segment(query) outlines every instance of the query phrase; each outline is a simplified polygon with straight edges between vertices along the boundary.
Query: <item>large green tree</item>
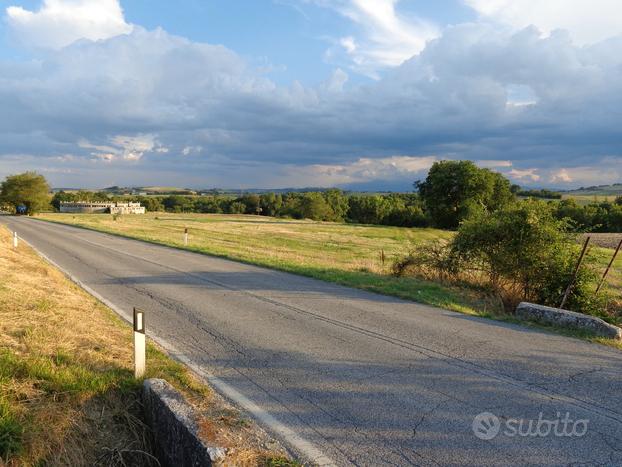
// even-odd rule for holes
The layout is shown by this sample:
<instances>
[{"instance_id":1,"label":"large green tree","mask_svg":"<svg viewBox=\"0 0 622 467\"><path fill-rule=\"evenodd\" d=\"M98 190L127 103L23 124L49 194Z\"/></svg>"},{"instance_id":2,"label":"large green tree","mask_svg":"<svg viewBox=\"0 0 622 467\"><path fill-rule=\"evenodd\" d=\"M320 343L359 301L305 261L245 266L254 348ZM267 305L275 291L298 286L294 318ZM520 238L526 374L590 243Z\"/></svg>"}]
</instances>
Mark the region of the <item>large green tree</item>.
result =
<instances>
[{"instance_id":1,"label":"large green tree","mask_svg":"<svg viewBox=\"0 0 622 467\"><path fill-rule=\"evenodd\" d=\"M9 176L4 180L0 186L0 199L3 203L8 204L16 208L20 205L26 206L28 214L34 214L50 207L50 188L45 178L41 175L34 172L25 172L25 173Z\"/></svg>"},{"instance_id":2,"label":"large green tree","mask_svg":"<svg viewBox=\"0 0 622 467\"><path fill-rule=\"evenodd\" d=\"M511 203L515 197L511 190L510 182L500 174L487 169L477 167L472 161L442 161L434 163L424 182L416 182L416 186L425 204L426 210L437 227L452 229L458 227L461 222L473 213L485 211L492 212Z\"/></svg>"}]
</instances>

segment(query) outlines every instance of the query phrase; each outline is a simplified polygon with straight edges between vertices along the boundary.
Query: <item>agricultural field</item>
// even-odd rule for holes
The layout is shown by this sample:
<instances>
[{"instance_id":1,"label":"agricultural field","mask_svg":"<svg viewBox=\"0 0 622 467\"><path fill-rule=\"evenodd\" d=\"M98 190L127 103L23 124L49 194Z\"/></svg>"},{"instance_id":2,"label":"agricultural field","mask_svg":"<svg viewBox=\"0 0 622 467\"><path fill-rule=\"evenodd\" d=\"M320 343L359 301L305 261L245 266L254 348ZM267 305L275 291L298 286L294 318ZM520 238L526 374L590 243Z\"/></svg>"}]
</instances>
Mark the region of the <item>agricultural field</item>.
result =
<instances>
[{"instance_id":1,"label":"agricultural field","mask_svg":"<svg viewBox=\"0 0 622 467\"><path fill-rule=\"evenodd\" d=\"M619 195L593 194L563 194L561 199L573 199L578 205L582 206L586 206L590 204L604 202L613 202Z\"/></svg>"},{"instance_id":2,"label":"agricultural field","mask_svg":"<svg viewBox=\"0 0 622 467\"><path fill-rule=\"evenodd\" d=\"M396 278L390 274L393 262L418 244L432 240L450 238L453 233L442 230L347 224L284 219L245 215L191 214L149 213L144 216L120 216L115 220L111 215L85 214L78 215L49 213L38 215L40 219L71 224L172 246L183 247L183 232L186 227L189 233L188 249L305 275L350 286L396 296L463 312L484 315L501 313L501 303L494 298L468 288L463 288L407 277ZM622 297L622 254L616 262L609 278L610 285L618 295ZM598 247L599 264L607 265L612 250Z\"/></svg>"}]
</instances>

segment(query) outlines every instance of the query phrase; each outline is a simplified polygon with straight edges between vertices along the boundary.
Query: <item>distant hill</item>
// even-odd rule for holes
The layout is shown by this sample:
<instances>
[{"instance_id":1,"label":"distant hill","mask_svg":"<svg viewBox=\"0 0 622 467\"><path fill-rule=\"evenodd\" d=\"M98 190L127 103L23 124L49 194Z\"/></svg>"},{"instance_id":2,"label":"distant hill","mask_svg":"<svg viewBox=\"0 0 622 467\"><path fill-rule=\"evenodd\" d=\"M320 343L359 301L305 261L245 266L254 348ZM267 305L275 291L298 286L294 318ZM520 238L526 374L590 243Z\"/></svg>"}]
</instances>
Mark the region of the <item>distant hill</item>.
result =
<instances>
[{"instance_id":1,"label":"distant hill","mask_svg":"<svg viewBox=\"0 0 622 467\"><path fill-rule=\"evenodd\" d=\"M136 191L143 191L149 193L180 193L193 194L197 192L191 189L174 187L158 186L147 186L145 187L137 187L133 189Z\"/></svg>"},{"instance_id":2,"label":"distant hill","mask_svg":"<svg viewBox=\"0 0 622 467\"><path fill-rule=\"evenodd\" d=\"M196 194L195 190L184 188L160 186L130 187L111 186L97 191L120 195L123 194L156 194L160 195L171 194L178 194L187 195Z\"/></svg>"},{"instance_id":3,"label":"distant hill","mask_svg":"<svg viewBox=\"0 0 622 467\"><path fill-rule=\"evenodd\" d=\"M614 183L616 184L605 185L601 185L585 187L581 187L575 190L563 191L563 195L572 195L595 196L615 196L622 195L622 183Z\"/></svg>"}]
</instances>

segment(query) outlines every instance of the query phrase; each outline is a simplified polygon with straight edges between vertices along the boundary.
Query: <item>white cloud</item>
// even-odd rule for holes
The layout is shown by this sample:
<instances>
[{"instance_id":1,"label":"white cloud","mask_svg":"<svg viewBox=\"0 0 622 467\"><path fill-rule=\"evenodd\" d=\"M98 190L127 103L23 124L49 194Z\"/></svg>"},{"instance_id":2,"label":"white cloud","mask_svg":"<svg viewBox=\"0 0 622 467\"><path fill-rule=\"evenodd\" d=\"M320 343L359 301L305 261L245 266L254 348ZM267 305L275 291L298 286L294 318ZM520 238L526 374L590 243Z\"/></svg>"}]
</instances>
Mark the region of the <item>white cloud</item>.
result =
<instances>
[{"instance_id":1,"label":"white cloud","mask_svg":"<svg viewBox=\"0 0 622 467\"><path fill-rule=\"evenodd\" d=\"M194 154L199 154L202 152L203 148L202 146L186 146L182 149L181 154L184 156L188 156Z\"/></svg>"},{"instance_id":2,"label":"white cloud","mask_svg":"<svg viewBox=\"0 0 622 467\"><path fill-rule=\"evenodd\" d=\"M503 168L512 167L512 161L506 160L477 160L476 163L479 167L488 168Z\"/></svg>"},{"instance_id":3,"label":"white cloud","mask_svg":"<svg viewBox=\"0 0 622 467\"><path fill-rule=\"evenodd\" d=\"M567 169L562 168L550 174L550 180L552 183L565 182L565 183L574 181Z\"/></svg>"},{"instance_id":4,"label":"white cloud","mask_svg":"<svg viewBox=\"0 0 622 467\"><path fill-rule=\"evenodd\" d=\"M529 180L533 182L540 181L541 177L538 173L538 169L534 168L528 169L518 169L514 168L506 173L510 178L518 180Z\"/></svg>"},{"instance_id":5,"label":"white cloud","mask_svg":"<svg viewBox=\"0 0 622 467\"><path fill-rule=\"evenodd\" d=\"M605 158L594 165L590 166L585 166L565 167L551 170L549 174L549 181L554 184L591 185L618 183L622 180L622 158Z\"/></svg>"},{"instance_id":6,"label":"white cloud","mask_svg":"<svg viewBox=\"0 0 622 467\"><path fill-rule=\"evenodd\" d=\"M362 30L360 37L347 36L339 38L336 45L328 51L327 56L330 60L338 60L342 54L346 55L351 62L350 68L374 78L379 78L378 70L387 67L395 67L423 50L428 40L440 36L440 29L431 22L421 18L403 16L396 10L400 0L341 0L337 1L319 0L313 0L316 4L333 9L359 26Z\"/></svg>"},{"instance_id":7,"label":"white cloud","mask_svg":"<svg viewBox=\"0 0 622 467\"><path fill-rule=\"evenodd\" d=\"M580 44L593 43L613 36L622 34L622 6L619 0L464 0L466 4L472 7L485 19L491 19L502 23L516 29L521 29L530 25L534 25L542 31L547 34L556 29L564 29L569 31L574 39Z\"/></svg>"},{"instance_id":8,"label":"white cloud","mask_svg":"<svg viewBox=\"0 0 622 467\"><path fill-rule=\"evenodd\" d=\"M68 45L79 39L100 40L131 32L133 26L126 22L118 0L43 0L43 4L38 11L30 11L18 6L11 6L6 9L6 20L11 31L25 44L36 47L58 49Z\"/></svg>"},{"instance_id":9,"label":"white cloud","mask_svg":"<svg viewBox=\"0 0 622 467\"><path fill-rule=\"evenodd\" d=\"M78 141L79 148L94 150L90 153L95 159L108 162L117 161L139 161L147 152L166 153L170 150L161 145L157 140L155 135L149 134L139 134L134 136L118 135L109 138L110 145L102 145L92 144L88 141L84 139Z\"/></svg>"},{"instance_id":10,"label":"white cloud","mask_svg":"<svg viewBox=\"0 0 622 467\"><path fill-rule=\"evenodd\" d=\"M343 91L343 87L347 82L349 78L348 74L338 67L332 74L328 80L324 84L324 89L325 89L331 92L339 92Z\"/></svg>"},{"instance_id":11,"label":"white cloud","mask_svg":"<svg viewBox=\"0 0 622 467\"><path fill-rule=\"evenodd\" d=\"M438 158L431 156L416 157L412 156L392 156L381 158L361 158L351 163L343 164L316 164L307 166L291 167L287 172L288 178L313 180L314 186L330 186L379 180L389 180L426 172Z\"/></svg>"}]
</instances>

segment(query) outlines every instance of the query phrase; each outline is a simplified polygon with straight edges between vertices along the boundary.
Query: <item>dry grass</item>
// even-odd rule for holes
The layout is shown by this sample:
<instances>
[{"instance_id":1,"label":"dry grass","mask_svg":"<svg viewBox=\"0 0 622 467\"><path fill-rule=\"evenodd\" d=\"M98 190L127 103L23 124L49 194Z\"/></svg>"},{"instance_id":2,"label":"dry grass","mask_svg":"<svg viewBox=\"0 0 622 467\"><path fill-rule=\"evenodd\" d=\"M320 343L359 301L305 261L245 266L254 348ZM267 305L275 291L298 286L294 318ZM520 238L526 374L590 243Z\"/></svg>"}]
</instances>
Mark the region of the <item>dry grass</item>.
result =
<instances>
[{"instance_id":1,"label":"dry grass","mask_svg":"<svg viewBox=\"0 0 622 467\"><path fill-rule=\"evenodd\" d=\"M17 250L11 249L9 231L0 229L0 287L0 465L156 465L150 454L150 435L142 420L140 400L140 381L134 380L132 372L131 329L112 312L69 281L58 271L47 264L22 243ZM217 441L230 439L227 445L253 454L257 460L253 465L264 464L263 460L282 456L282 452L265 446L266 436L250 422L238 422L243 418L205 386L199 383L187 369L169 358L151 343L148 348L148 376L165 378L178 388L203 414L205 420L213 419ZM214 414L226 411L236 425L215 418ZM236 450L232 449L225 463L235 465Z\"/></svg>"},{"instance_id":2,"label":"dry grass","mask_svg":"<svg viewBox=\"0 0 622 467\"><path fill-rule=\"evenodd\" d=\"M220 256L317 278L349 286L400 297L471 314L481 314L483 310L490 311L488 300L461 288L409 277L396 278L391 275L392 266L412 245L440 238L449 238L453 233L436 229L408 228L281 219L261 216L237 215L147 213L143 216L121 216L115 221L112 216L100 214L67 214L47 213L38 216L45 220L76 225L170 246L183 247L183 233L185 228L189 228L189 242L186 248L194 251Z\"/></svg>"},{"instance_id":3,"label":"dry grass","mask_svg":"<svg viewBox=\"0 0 622 467\"><path fill-rule=\"evenodd\" d=\"M110 215L94 214L79 215L47 213L38 216L49 221L71 224L161 244L169 245L256 264L376 292L395 296L474 315L506 318L499 300L477 288L435 280L435 278L397 277L392 276L392 266L414 246L434 240L451 238L452 232L435 229L407 228L294 220L247 215L239 215L148 213L143 216L121 216L115 221ZM620 254L607 280L608 286L616 297L622 297L622 256ZM604 269L612 253L610 249L598 248L599 264ZM183 233L185 228L189 228L189 244L184 248ZM622 299L618 299L614 306L622 307ZM385 256L384 265L381 260L382 251Z\"/></svg>"},{"instance_id":4,"label":"dry grass","mask_svg":"<svg viewBox=\"0 0 622 467\"><path fill-rule=\"evenodd\" d=\"M605 201L612 202L620 195L610 194L572 194L563 194L561 199L574 199L577 204L583 206L594 203L605 202Z\"/></svg>"},{"instance_id":5,"label":"dry grass","mask_svg":"<svg viewBox=\"0 0 622 467\"><path fill-rule=\"evenodd\" d=\"M406 244L450 237L450 233L435 229L412 229L393 227L280 219L261 216L237 215L148 213L143 216L120 216L116 221L109 215L41 214L41 218L93 228L175 246L183 246L183 228L189 228L189 248L248 261L259 261L277 264L282 263L299 263L318 268L332 268L350 271L363 270L376 273L383 273L390 270L390 263L395 256L403 253ZM382 249L386 258L384 268L381 259Z\"/></svg>"}]
</instances>

